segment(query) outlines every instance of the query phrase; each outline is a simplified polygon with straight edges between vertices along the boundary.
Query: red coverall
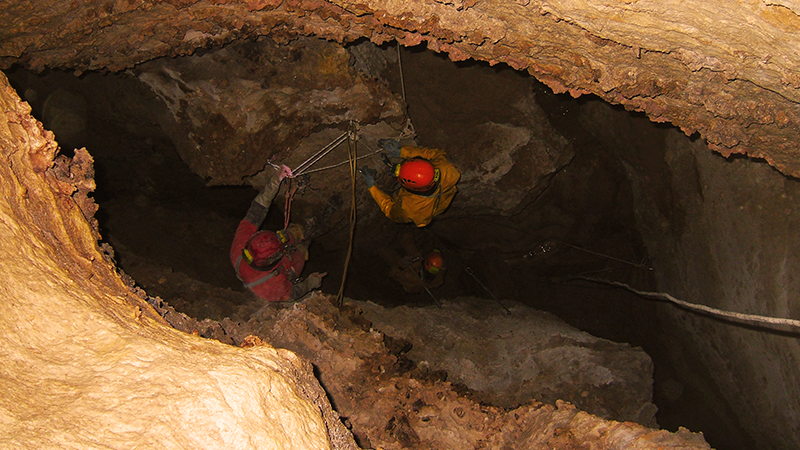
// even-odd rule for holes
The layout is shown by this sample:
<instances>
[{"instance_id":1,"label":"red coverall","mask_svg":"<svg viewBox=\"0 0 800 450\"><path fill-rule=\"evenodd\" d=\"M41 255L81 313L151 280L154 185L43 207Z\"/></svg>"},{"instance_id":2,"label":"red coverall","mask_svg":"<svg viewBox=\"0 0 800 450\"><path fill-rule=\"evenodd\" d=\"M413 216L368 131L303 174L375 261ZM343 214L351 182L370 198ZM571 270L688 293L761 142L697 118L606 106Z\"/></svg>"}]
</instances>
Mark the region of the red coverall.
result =
<instances>
[{"instance_id":1,"label":"red coverall","mask_svg":"<svg viewBox=\"0 0 800 450\"><path fill-rule=\"evenodd\" d=\"M301 284L292 283L302 272L305 262L305 252L301 249L296 249L292 252L285 255L278 264L275 270L269 272L259 271L253 268L242 259L242 250L251 236L258 231L258 226L248 220L249 215L240 222L236 231L230 252L230 259L244 285L261 298L268 301L284 301L294 298L299 298L292 295L295 290L295 295L299 294ZM290 237L288 245L295 245L295 238L291 233L287 233Z\"/></svg>"},{"instance_id":2,"label":"red coverall","mask_svg":"<svg viewBox=\"0 0 800 450\"><path fill-rule=\"evenodd\" d=\"M299 282L298 278L302 271L306 260L308 244L304 236L303 227L296 224L290 224L287 230L284 230L289 237L284 255L273 271L260 271L250 266L242 257L242 251L252 235L257 232L267 215L269 206L278 192L281 180L280 176L274 176L264 187L251 204L246 216L238 225L230 251L230 259L239 278L247 288L266 301L275 302L299 299L311 290L320 286L321 275L316 273Z\"/></svg>"}]
</instances>

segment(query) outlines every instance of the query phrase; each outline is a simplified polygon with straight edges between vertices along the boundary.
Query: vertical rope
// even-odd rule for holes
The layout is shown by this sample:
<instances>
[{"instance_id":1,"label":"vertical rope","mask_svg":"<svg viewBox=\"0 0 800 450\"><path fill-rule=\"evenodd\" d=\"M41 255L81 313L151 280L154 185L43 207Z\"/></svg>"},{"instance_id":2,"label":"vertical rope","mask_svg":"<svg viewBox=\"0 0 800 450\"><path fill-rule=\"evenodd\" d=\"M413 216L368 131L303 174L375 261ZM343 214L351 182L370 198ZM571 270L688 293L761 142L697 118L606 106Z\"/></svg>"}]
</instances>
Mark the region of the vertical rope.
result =
<instances>
[{"instance_id":1,"label":"vertical rope","mask_svg":"<svg viewBox=\"0 0 800 450\"><path fill-rule=\"evenodd\" d=\"M292 178L287 178L287 190L285 198L285 202L284 213L285 216L284 221L284 230L288 228L290 220L290 214L293 197L297 189L297 184L293 182Z\"/></svg>"},{"instance_id":2,"label":"vertical rope","mask_svg":"<svg viewBox=\"0 0 800 450\"><path fill-rule=\"evenodd\" d=\"M336 305L342 306L344 297L343 296L350 261L352 253L357 214L356 201L356 177L357 171L356 167L357 155L357 141L354 146L355 136L355 127L351 121L351 134L348 140L348 152L351 180L351 191L352 195L350 217L350 226L349 243L344 266L340 288L336 298Z\"/></svg>"},{"instance_id":3,"label":"vertical rope","mask_svg":"<svg viewBox=\"0 0 800 450\"><path fill-rule=\"evenodd\" d=\"M398 62L399 66L402 96L404 103L408 103L406 101L406 96L404 78L400 48L400 44L396 40L397 48Z\"/></svg>"},{"instance_id":4,"label":"vertical rope","mask_svg":"<svg viewBox=\"0 0 800 450\"><path fill-rule=\"evenodd\" d=\"M403 102L408 106L406 95L405 83L404 78L404 71L402 66L402 62L400 46L399 42L395 42L397 43L397 52L399 69ZM407 118L405 128L398 137L399 140L405 137L416 137L416 132L412 123L409 115L407 109L406 111Z\"/></svg>"}]
</instances>

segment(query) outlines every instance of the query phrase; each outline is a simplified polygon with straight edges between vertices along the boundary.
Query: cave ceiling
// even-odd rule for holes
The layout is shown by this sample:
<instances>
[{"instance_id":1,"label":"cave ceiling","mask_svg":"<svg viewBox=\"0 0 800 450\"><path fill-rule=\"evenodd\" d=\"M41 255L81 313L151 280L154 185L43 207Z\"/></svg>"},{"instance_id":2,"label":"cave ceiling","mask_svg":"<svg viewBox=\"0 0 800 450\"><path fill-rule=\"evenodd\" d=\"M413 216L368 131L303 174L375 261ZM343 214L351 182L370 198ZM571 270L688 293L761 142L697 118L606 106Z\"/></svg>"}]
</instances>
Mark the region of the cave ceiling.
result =
<instances>
[{"instance_id":1,"label":"cave ceiling","mask_svg":"<svg viewBox=\"0 0 800 450\"><path fill-rule=\"evenodd\" d=\"M361 76L350 64L350 55L341 45L314 38L300 37L282 45L269 38L238 41L211 51L198 51L192 57L161 58L143 63L130 72L152 89L167 106L158 121L192 171L213 185L242 183L242 178L260 172L270 160L293 163L290 152L306 158L315 150L298 148L298 143L323 129L349 123L370 124L386 120L401 121L405 115L401 99L391 92L386 85L373 78Z\"/></svg>"},{"instance_id":2,"label":"cave ceiling","mask_svg":"<svg viewBox=\"0 0 800 450\"><path fill-rule=\"evenodd\" d=\"M7 69L16 64L35 71L65 67L77 73L93 70L122 71L158 58L190 55L201 49L266 35L279 44L288 44L303 36L315 36L346 45L364 37L377 44L394 41L406 46L422 44L457 61L471 58L492 64L503 63L532 75L558 93L567 92L574 96L592 94L632 111L645 112L653 122L671 122L689 136L697 133L722 155L743 154L766 161L788 176L800 176L800 163L797 159L800 128L800 58L798 41L800 3L790 0L705 2L701 0L531 1L428 0L296 1L266 0L153 0L84 1L47 0L7 2L0 10L0 69ZM392 107L370 109L371 116L391 115ZM351 82L350 99L341 105L356 104L358 93ZM343 121L360 118L340 116Z\"/></svg>"}]
</instances>

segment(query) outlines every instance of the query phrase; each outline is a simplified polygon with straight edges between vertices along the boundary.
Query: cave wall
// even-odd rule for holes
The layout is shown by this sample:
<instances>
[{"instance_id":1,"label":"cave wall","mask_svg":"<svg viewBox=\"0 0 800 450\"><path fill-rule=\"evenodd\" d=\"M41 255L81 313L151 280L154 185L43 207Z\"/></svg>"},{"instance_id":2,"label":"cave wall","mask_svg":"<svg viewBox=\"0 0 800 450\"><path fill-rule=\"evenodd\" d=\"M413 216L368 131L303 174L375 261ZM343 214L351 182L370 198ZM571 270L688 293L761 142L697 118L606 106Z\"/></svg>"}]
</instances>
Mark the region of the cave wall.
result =
<instances>
[{"instance_id":1,"label":"cave wall","mask_svg":"<svg viewBox=\"0 0 800 450\"><path fill-rule=\"evenodd\" d=\"M609 105L597 102L584 109L583 121L605 145L620 148L633 186L637 226L652 257L659 290L679 299L728 311L782 318L800 318L800 281L795 275L799 269L800 233L799 183L763 163L743 158L723 158L711 152L702 140L690 140L675 130L661 130L650 135L629 133L625 141L617 130L643 129L635 123L643 120L614 111ZM740 424L730 424L731 428L741 427L745 434L737 445L749 440L761 448L796 448L800 442L800 386L797 375L800 347L797 327L748 323L712 317L667 304L658 306L664 322L656 332L687 387L685 395L697 395L715 409L736 411ZM653 168L640 157L648 139L661 140L664 150L657 164L668 167L669 175L656 183ZM704 392L719 391L723 400L718 402Z\"/></svg>"},{"instance_id":2,"label":"cave wall","mask_svg":"<svg viewBox=\"0 0 800 450\"><path fill-rule=\"evenodd\" d=\"M453 60L473 58L495 63L504 62L517 69L526 70L558 92L569 92L575 96L591 93L632 110L646 112L654 121L674 123L688 135L699 132L712 148L724 154L743 153L766 160L788 175L800 174L797 157L800 86L797 47L800 5L792 1L777 2L730 0L709 5L701 0L665 2L654 0L612 2L542 1L481 1L393 0L309 2L270 0L239 2L224 0L175 0L159 2L97 1L77 3L64 0L52 0L44 3L28 0L6 5L0 12L0 20L10 25L0 33L0 69L18 63L35 70L50 67L74 68L77 72L101 69L118 71L161 56L177 56L192 53L195 49L268 34L285 43L299 35L313 35L340 42L351 42L365 36L377 44L392 40L408 46L425 42L430 49L448 53Z\"/></svg>"},{"instance_id":3,"label":"cave wall","mask_svg":"<svg viewBox=\"0 0 800 450\"><path fill-rule=\"evenodd\" d=\"M345 43L365 36L377 43L395 39L407 46L422 42L457 59L472 57L528 71L558 92L594 93L605 100L647 113L652 120L675 123L687 136L696 132L708 142L697 141L698 153L709 146L723 154L742 153L765 160L787 175L800 174L797 158L798 132L798 60L796 47L799 4L791 1L661 2L650 1L598 2L477 2L398 1L384 2L248 2L175 0L163 2L15 2L0 9L5 28L0 32L0 68L17 63L37 71L49 67L68 67L78 72L94 69L122 70L158 57L185 55L203 47L266 34L287 42L299 35L315 35ZM632 166L632 178L638 179L641 226L654 256L660 258L661 288L677 296L739 310L750 305L759 312L782 316L796 314L794 280L790 278L793 259L791 227L758 209L757 199L765 190L792 197L774 186L792 181L769 181L746 170L728 186L721 181L728 166L682 165L667 189L652 190L656 184ZM711 346L697 357L708 360L710 371L719 376L718 386L733 400L735 391L754 398L765 383L776 396L752 401L745 407L761 417L775 417L775 428L796 430L796 384L788 369L796 359L795 340L772 334L750 338L751 331L669 311L681 328L669 331L676 341L692 338L684 347ZM750 434L778 447L785 445L788 433L762 431L748 424ZM763 340L763 350L743 350L733 344L745 341L750 344ZM700 185L697 180L711 180L712 193L701 187L688 193L685 186ZM732 360L743 375L732 376L720 369ZM746 219L731 216L738 210L751 212ZM785 401L789 405L777 412L773 405ZM754 360L737 359L750 352ZM718 210L722 221L709 213ZM785 266L781 258L788 248ZM722 206L735 208L722 213Z\"/></svg>"},{"instance_id":4,"label":"cave wall","mask_svg":"<svg viewBox=\"0 0 800 450\"><path fill-rule=\"evenodd\" d=\"M571 383L552 398L576 396L599 415L590 414L563 399L550 402L528 399L511 408L492 405L468 384L446 380L451 376L433 361L411 360L406 356L410 343L394 332L383 333L385 322L376 316L392 317L394 312L364 302L345 299L339 307L334 296L316 292L299 303L262 308L246 320L198 321L179 312L156 298L153 306L175 327L184 331L201 330L204 335L231 343L267 341L311 360L326 391L360 446L366 449L477 449L538 448L557 449L594 448L656 450L660 449L705 450L710 448L703 435L682 428L674 432L647 428L629 419L651 421L654 409L648 400L643 404L621 400L638 392L649 398L650 381L640 385L632 379L649 378L649 360L641 351L622 344L612 344L576 331L559 320L520 304L509 305L515 314L528 312L540 317L524 323L538 326L550 349L544 357L557 366L569 359L564 353L571 353L577 357L566 372L543 374L548 369L528 365L527 376L536 373L537 383L580 377L596 387L586 385L570 394L577 384ZM468 311L477 316L511 317L499 306L478 299L460 298L437 312L460 321ZM509 370L525 371L515 362L499 358L486 361L479 355L466 355L452 375L484 371L495 374ZM602 352L606 357L588 358L574 354L609 346L633 356L639 353L643 365L622 363L633 371L611 369L620 352ZM494 326L495 340L506 340L511 330L501 331ZM424 315L435 307L431 306L416 312ZM617 418L613 420L601 419L607 414ZM631 390L621 396L619 390Z\"/></svg>"},{"instance_id":5,"label":"cave wall","mask_svg":"<svg viewBox=\"0 0 800 450\"><path fill-rule=\"evenodd\" d=\"M143 293L121 279L106 249L99 247L95 205L90 196L94 188L92 157L82 148L71 159L59 155L54 136L30 115L30 107L19 99L4 75L0 75L0 149L5 163L0 166L0 182L4 194L0 199L0 318L0 358L3 362L0 372L0 445L4 448L277 448L318 449L355 447L351 435L342 426L313 375L310 364L293 353L263 345L249 349L233 347L173 329L145 302Z\"/></svg>"},{"instance_id":6,"label":"cave wall","mask_svg":"<svg viewBox=\"0 0 800 450\"><path fill-rule=\"evenodd\" d=\"M401 100L376 79L363 76L350 64L350 54L340 45L316 38L301 37L287 44L278 44L272 39L264 37L253 41L238 41L221 48L217 47L189 56L157 59L138 65L132 72L167 105L169 113L161 115L158 120L190 168L211 185L241 185L243 177L262 171L268 160L283 161L291 154L298 154L298 142L324 127L344 130L350 121L365 125L382 120L402 120L404 112Z\"/></svg>"}]
</instances>

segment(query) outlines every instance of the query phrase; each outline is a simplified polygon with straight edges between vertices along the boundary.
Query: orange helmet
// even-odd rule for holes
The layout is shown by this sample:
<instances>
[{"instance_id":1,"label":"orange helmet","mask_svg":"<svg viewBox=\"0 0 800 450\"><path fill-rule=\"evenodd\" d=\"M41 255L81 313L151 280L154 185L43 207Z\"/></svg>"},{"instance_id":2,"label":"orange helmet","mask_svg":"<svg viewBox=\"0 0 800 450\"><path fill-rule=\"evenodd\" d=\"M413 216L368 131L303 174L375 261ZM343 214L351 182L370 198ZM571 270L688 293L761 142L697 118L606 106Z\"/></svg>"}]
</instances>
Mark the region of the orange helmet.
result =
<instances>
[{"instance_id":1,"label":"orange helmet","mask_svg":"<svg viewBox=\"0 0 800 450\"><path fill-rule=\"evenodd\" d=\"M266 231L259 231L252 235L246 244L242 252L243 259L252 267L256 269L263 270L272 268L284 255L285 245L288 239L285 233L282 230L278 232Z\"/></svg>"},{"instance_id":2,"label":"orange helmet","mask_svg":"<svg viewBox=\"0 0 800 450\"><path fill-rule=\"evenodd\" d=\"M436 186L440 178L440 173L439 169L434 167L428 160L421 158L413 158L395 166L395 175L402 186L407 189L414 192L424 192L430 190Z\"/></svg>"},{"instance_id":3,"label":"orange helmet","mask_svg":"<svg viewBox=\"0 0 800 450\"><path fill-rule=\"evenodd\" d=\"M444 264L444 260L439 250L433 250L425 259L423 263L425 270L432 274L436 274L443 268Z\"/></svg>"}]
</instances>

